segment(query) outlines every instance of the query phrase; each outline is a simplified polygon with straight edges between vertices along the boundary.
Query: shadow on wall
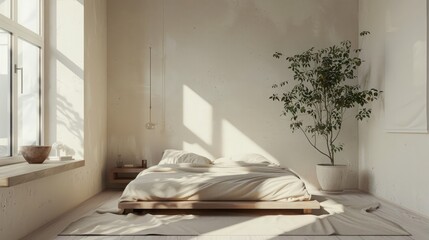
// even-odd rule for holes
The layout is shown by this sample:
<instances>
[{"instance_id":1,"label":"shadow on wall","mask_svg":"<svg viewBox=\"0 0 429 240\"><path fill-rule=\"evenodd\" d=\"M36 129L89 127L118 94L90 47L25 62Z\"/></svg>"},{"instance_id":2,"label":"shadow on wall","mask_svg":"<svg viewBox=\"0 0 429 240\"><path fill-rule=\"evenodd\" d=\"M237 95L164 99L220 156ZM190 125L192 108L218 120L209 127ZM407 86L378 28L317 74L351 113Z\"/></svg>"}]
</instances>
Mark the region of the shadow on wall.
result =
<instances>
[{"instance_id":1,"label":"shadow on wall","mask_svg":"<svg viewBox=\"0 0 429 240\"><path fill-rule=\"evenodd\" d=\"M69 0L65 1L49 1L48 6L47 22L49 25L47 28L48 43L45 49L46 60L46 74L48 82L47 100L45 102L48 115L47 120L47 142L51 144L55 142L62 142L65 146L66 155L73 155L77 158L83 158L84 138L84 127L83 118L84 104L83 99L84 94L83 81L84 77L83 64L84 51L83 46L83 1L79 0Z\"/></svg>"},{"instance_id":2,"label":"shadow on wall","mask_svg":"<svg viewBox=\"0 0 429 240\"><path fill-rule=\"evenodd\" d=\"M78 139L80 143L83 147L83 120L81 116L77 112L73 110L73 105L64 97L58 94L57 99L57 112L59 117L58 119L57 126L68 130L68 133L72 135L74 138ZM77 149L77 153L73 148L66 146L64 150L66 155L74 155L83 156L83 152L81 149ZM59 141L63 141L60 138Z\"/></svg>"}]
</instances>

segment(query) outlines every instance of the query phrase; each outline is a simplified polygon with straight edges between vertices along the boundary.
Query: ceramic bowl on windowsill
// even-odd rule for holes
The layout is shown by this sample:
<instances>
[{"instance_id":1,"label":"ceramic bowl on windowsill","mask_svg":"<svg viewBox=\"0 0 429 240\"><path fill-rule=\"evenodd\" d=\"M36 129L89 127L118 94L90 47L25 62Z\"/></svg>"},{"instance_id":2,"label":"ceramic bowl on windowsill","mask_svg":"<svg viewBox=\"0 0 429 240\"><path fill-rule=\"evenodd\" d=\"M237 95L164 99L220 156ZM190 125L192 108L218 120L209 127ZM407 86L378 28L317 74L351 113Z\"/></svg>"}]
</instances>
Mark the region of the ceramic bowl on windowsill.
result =
<instances>
[{"instance_id":1,"label":"ceramic bowl on windowsill","mask_svg":"<svg viewBox=\"0 0 429 240\"><path fill-rule=\"evenodd\" d=\"M20 152L26 161L31 164L40 164L44 162L48 157L51 150L51 146L21 146L20 148Z\"/></svg>"}]
</instances>

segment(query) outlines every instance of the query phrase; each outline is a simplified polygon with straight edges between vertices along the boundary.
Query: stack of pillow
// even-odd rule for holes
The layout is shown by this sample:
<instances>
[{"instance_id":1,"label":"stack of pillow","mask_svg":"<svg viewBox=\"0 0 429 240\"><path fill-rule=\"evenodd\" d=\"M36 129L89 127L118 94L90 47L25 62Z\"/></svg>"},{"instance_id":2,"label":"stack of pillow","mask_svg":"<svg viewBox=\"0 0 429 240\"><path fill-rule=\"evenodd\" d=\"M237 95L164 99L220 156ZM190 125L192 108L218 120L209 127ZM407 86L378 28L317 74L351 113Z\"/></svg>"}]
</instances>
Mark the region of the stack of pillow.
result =
<instances>
[{"instance_id":1,"label":"stack of pillow","mask_svg":"<svg viewBox=\"0 0 429 240\"><path fill-rule=\"evenodd\" d=\"M245 154L228 157L219 158L213 161L203 156L193 153L181 150L176 150L168 149L165 150L159 165L166 164L180 164L182 163L208 165L206 164L227 165L264 165L279 166L278 162L271 161L261 155L253 153L251 154Z\"/></svg>"}]
</instances>

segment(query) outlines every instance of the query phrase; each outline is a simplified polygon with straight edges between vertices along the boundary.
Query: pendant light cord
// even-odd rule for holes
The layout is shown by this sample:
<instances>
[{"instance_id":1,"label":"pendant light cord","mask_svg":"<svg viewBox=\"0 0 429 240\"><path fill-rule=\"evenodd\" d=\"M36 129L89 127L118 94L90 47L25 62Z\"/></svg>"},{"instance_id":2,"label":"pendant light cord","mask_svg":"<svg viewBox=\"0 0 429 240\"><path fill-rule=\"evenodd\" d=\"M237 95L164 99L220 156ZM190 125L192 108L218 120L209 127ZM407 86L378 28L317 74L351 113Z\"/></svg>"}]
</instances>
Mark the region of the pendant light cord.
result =
<instances>
[{"instance_id":1,"label":"pendant light cord","mask_svg":"<svg viewBox=\"0 0 429 240\"><path fill-rule=\"evenodd\" d=\"M149 110L150 108L149 115L149 120L150 124L152 122L151 119L152 102L151 89L152 85L151 80L151 68L152 70L151 64L152 66L151 59L152 61L151 56L151 47L149 47L150 53L150 103Z\"/></svg>"}]
</instances>

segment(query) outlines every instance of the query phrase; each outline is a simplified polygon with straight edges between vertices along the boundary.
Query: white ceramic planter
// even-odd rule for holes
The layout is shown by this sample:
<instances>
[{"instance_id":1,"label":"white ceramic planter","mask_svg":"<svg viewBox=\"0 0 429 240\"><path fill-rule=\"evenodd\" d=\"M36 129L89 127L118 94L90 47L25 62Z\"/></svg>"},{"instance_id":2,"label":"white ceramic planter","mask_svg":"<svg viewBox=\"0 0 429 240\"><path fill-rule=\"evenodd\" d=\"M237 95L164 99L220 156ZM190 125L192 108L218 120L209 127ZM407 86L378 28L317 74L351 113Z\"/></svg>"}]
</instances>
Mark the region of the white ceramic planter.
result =
<instances>
[{"instance_id":1,"label":"white ceramic planter","mask_svg":"<svg viewBox=\"0 0 429 240\"><path fill-rule=\"evenodd\" d=\"M316 166L316 171L318 180L322 190L326 191L335 192L340 192L344 190L343 185L345 178L347 166L345 165L337 165L323 164L319 164L317 165Z\"/></svg>"}]
</instances>

